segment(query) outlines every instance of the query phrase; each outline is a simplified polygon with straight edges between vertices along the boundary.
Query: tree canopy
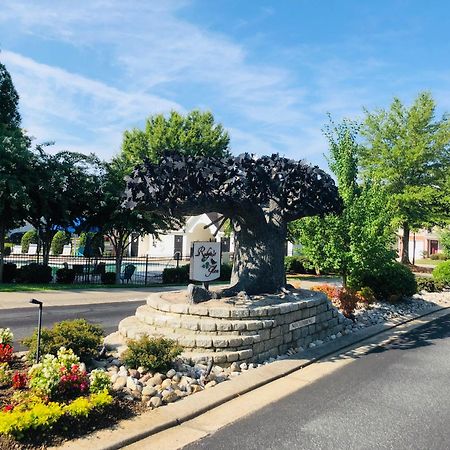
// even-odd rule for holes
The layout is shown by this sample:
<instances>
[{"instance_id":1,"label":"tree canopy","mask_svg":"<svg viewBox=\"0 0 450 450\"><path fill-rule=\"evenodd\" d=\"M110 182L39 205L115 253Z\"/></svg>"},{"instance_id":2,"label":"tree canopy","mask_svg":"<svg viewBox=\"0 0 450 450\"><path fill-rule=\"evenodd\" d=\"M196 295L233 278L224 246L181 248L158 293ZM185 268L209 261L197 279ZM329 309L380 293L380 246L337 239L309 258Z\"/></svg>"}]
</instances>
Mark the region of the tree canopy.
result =
<instances>
[{"instance_id":1,"label":"tree canopy","mask_svg":"<svg viewBox=\"0 0 450 450\"><path fill-rule=\"evenodd\" d=\"M146 159L157 162L164 153L175 151L183 155L200 156L225 156L229 154L229 136L221 124L216 124L212 113L195 110L184 116L173 110L167 118L162 114L150 116L147 120L144 131L137 128L124 132L121 155L130 167L140 163Z\"/></svg>"},{"instance_id":2,"label":"tree canopy","mask_svg":"<svg viewBox=\"0 0 450 450\"><path fill-rule=\"evenodd\" d=\"M19 100L19 96L13 84L10 74L4 65L0 62L0 124L1 124L16 128L20 126L21 118L18 108Z\"/></svg>"},{"instance_id":3,"label":"tree canopy","mask_svg":"<svg viewBox=\"0 0 450 450\"><path fill-rule=\"evenodd\" d=\"M430 93L424 92L419 94L411 106L406 108L399 99L395 99L388 110L366 111L366 118L361 131L366 143L359 148L359 162L363 176L382 184L387 190L396 225L403 228L403 245L402 262L409 262L408 247L410 229L442 224L450 219L450 206L448 202L448 175L450 167L450 121L446 115L439 120L435 119L435 103Z\"/></svg>"},{"instance_id":4,"label":"tree canopy","mask_svg":"<svg viewBox=\"0 0 450 450\"><path fill-rule=\"evenodd\" d=\"M333 122L324 129L330 148L328 161L330 168L336 176L338 184L338 190L343 202L343 212L339 215L328 215L324 217L305 218L292 223L290 230L293 236L299 240L302 245L302 250L317 270L338 272L342 277L346 286L348 278L383 266L394 259L394 253L391 249L392 241L392 232L390 211L386 206L387 198L383 187L368 180L361 184L358 183L358 146L357 139L359 126L351 121L345 120L336 126Z\"/></svg>"},{"instance_id":5,"label":"tree canopy","mask_svg":"<svg viewBox=\"0 0 450 450\"><path fill-rule=\"evenodd\" d=\"M32 177L28 185L28 189L30 200L30 206L27 219L36 229L41 240L44 264L47 263L53 237L58 230L73 227L76 222L89 216L94 209L96 204L100 201L99 180L100 170L100 161L93 155L86 155L78 153L65 151L52 154L44 152L42 146L38 148L31 162Z\"/></svg>"}]
</instances>

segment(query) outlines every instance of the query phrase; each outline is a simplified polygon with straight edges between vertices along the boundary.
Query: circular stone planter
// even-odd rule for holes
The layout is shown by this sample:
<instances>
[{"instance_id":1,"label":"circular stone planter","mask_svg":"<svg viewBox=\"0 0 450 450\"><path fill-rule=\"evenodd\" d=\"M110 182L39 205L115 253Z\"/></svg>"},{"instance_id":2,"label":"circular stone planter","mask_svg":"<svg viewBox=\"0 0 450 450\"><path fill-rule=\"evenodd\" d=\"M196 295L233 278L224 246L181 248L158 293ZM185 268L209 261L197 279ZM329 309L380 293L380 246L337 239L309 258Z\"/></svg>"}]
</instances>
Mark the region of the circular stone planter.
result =
<instances>
[{"instance_id":1,"label":"circular stone planter","mask_svg":"<svg viewBox=\"0 0 450 450\"><path fill-rule=\"evenodd\" d=\"M345 319L323 293L300 289L284 294L270 295L238 296L226 299L212 300L199 304L189 304L185 292L153 293L147 299L147 304L137 308L136 315L123 319L119 324L118 331L105 338L105 344L110 348L115 348L121 353L126 347L126 339L136 339L146 334L152 336L161 336L172 339L185 349L181 357L189 363L205 362L212 359L215 364L228 365L234 362L261 362L271 357L283 354L290 348L301 346L305 347L311 342L342 331Z\"/></svg>"}]
</instances>

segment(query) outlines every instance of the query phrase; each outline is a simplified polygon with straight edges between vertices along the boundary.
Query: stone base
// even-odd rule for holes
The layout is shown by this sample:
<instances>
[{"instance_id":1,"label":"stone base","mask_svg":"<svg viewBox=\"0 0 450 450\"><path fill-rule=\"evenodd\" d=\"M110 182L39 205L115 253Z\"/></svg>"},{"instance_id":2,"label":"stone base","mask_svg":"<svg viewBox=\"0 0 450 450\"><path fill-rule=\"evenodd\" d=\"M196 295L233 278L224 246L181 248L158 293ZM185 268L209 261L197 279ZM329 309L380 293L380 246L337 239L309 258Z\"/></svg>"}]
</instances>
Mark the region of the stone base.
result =
<instances>
[{"instance_id":1,"label":"stone base","mask_svg":"<svg viewBox=\"0 0 450 450\"><path fill-rule=\"evenodd\" d=\"M312 342L342 331L345 319L323 293L306 290L297 290L287 294L234 297L228 299L212 300L194 305L187 303L185 292L156 293L149 296L146 305L138 307L135 316L125 318L119 324L119 331L105 338L105 344L121 353L126 347L126 340L139 338L143 335L162 336L172 339L185 348L182 357L189 363L205 362L212 359L215 364L228 365L235 361L246 362L261 362L269 358L286 353L289 348L306 347Z\"/></svg>"}]
</instances>

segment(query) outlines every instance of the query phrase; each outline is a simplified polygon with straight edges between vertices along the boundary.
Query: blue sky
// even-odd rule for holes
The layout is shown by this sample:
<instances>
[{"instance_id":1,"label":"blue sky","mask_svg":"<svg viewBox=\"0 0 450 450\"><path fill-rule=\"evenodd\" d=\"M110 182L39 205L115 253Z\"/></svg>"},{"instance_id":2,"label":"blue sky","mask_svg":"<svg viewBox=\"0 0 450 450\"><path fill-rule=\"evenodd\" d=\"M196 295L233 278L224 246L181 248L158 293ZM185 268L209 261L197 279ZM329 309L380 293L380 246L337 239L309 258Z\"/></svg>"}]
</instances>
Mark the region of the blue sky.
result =
<instances>
[{"instance_id":1,"label":"blue sky","mask_svg":"<svg viewBox=\"0 0 450 450\"><path fill-rule=\"evenodd\" d=\"M328 149L321 131L329 111L334 119L362 117L362 109L385 108L396 95L409 104L420 90L431 90L437 102L439 114L450 109L450 38L450 3L444 0L415 1L399 0L289 0L269 1L210 0L122 1L118 0L50 1L1 0L0 9L0 61L6 65L21 97L20 105L24 127L39 141L55 140L55 149L90 152L109 158L119 151L123 131L135 126L142 127L147 116L175 109L184 113L194 108L209 109L230 132L232 151L237 154L246 151L260 155L275 152L326 167L323 155Z\"/></svg>"}]
</instances>

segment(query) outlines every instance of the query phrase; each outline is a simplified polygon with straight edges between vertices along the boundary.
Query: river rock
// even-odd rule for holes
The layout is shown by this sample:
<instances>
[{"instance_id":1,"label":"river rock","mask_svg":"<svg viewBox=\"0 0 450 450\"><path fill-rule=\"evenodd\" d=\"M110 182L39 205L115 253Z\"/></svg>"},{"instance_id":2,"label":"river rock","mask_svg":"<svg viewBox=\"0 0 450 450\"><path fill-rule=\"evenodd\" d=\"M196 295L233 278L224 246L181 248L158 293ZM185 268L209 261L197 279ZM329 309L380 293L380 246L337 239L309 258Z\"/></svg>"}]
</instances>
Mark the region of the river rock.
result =
<instances>
[{"instance_id":1,"label":"river rock","mask_svg":"<svg viewBox=\"0 0 450 450\"><path fill-rule=\"evenodd\" d=\"M189 284L187 289L187 293L188 299L190 303L200 303L206 301L207 301L213 298L211 292L204 288L193 284Z\"/></svg>"}]
</instances>

